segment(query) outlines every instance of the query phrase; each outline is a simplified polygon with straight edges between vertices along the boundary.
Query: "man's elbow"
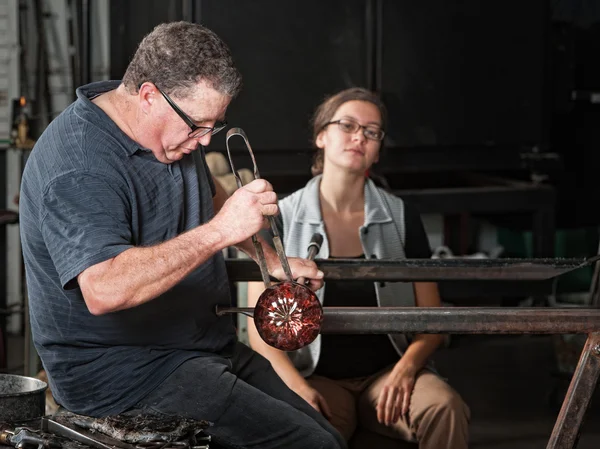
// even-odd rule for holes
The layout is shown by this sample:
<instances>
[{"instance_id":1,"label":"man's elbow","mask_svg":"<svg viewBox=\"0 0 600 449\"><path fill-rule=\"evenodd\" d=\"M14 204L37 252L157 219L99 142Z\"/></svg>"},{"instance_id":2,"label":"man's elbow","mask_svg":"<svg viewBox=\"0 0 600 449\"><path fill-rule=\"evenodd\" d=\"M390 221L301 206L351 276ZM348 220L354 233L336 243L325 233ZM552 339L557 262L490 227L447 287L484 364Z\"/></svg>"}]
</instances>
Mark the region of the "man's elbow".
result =
<instances>
[{"instance_id":1,"label":"man's elbow","mask_svg":"<svg viewBox=\"0 0 600 449\"><path fill-rule=\"evenodd\" d=\"M95 276L93 272L83 272L78 279L83 298L89 311L93 315L98 316L103 315L120 310L125 302L125 298L112 288L108 288L105 282Z\"/></svg>"},{"instance_id":2,"label":"man's elbow","mask_svg":"<svg viewBox=\"0 0 600 449\"><path fill-rule=\"evenodd\" d=\"M89 311L92 315L99 316L103 315L120 310L122 308L118 305L122 302L113 296L109 297L106 295L90 292L88 291L87 293L83 293L84 300Z\"/></svg>"}]
</instances>

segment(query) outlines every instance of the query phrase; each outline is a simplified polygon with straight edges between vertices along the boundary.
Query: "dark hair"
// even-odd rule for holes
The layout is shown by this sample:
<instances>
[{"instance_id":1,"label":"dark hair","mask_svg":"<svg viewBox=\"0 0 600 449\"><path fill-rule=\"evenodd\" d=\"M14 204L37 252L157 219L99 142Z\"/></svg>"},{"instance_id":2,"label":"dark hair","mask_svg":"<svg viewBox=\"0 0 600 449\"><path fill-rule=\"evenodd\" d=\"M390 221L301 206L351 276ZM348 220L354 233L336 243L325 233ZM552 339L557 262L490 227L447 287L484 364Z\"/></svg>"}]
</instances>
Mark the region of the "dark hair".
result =
<instances>
[{"instance_id":1,"label":"dark hair","mask_svg":"<svg viewBox=\"0 0 600 449\"><path fill-rule=\"evenodd\" d=\"M130 93L136 93L141 84L148 81L153 82L166 92L175 96L184 97L202 79L221 94L235 97L241 89L241 76L234 64L229 48L215 33L201 25L183 21L159 24L141 41L123 77L123 83Z\"/></svg>"},{"instance_id":2,"label":"dark hair","mask_svg":"<svg viewBox=\"0 0 600 449\"><path fill-rule=\"evenodd\" d=\"M379 96L373 92L367 89L359 87L352 87L339 92L326 98L317 108L312 119L313 134L312 139L313 146L317 149L311 169L313 176L322 173L324 160L324 150L316 146L317 135L327 126L340 106L350 101L365 101L371 103L377 107L380 113L382 122L382 129L386 130L387 120L387 110L383 102Z\"/></svg>"}]
</instances>

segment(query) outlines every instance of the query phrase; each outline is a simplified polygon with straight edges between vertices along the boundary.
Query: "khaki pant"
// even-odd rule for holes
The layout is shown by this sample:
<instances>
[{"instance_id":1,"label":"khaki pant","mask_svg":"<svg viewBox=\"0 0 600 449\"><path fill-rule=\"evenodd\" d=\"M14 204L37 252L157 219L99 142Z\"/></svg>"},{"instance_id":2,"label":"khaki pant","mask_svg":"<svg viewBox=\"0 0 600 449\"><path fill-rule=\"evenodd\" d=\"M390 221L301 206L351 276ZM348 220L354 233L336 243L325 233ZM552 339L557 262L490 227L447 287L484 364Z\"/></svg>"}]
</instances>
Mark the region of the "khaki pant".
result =
<instances>
[{"instance_id":1,"label":"khaki pant","mask_svg":"<svg viewBox=\"0 0 600 449\"><path fill-rule=\"evenodd\" d=\"M417 376L411 399L408 416L403 416L396 423L389 427L377 422L376 406L379 395L391 368L366 378L334 380L315 375L307 379L312 386L324 396L331 410L332 415L331 422L348 442L358 427L392 438L414 442L418 442L421 449L462 449L468 447L468 425L470 417L470 410L456 391L442 379L428 370L424 370Z\"/></svg>"}]
</instances>

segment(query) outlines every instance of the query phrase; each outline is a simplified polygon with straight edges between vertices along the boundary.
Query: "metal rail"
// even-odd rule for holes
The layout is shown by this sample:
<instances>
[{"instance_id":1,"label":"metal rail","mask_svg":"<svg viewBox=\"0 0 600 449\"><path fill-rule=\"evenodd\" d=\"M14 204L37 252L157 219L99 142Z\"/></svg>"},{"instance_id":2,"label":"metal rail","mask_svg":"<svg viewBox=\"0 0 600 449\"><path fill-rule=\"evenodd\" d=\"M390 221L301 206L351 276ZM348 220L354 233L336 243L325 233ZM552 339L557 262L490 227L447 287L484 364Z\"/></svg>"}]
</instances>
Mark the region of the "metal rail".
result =
<instances>
[{"instance_id":1,"label":"metal rail","mask_svg":"<svg viewBox=\"0 0 600 449\"><path fill-rule=\"evenodd\" d=\"M600 255L590 258L558 259L551 258L545 259L421 259L390 260L378 259L356 260L352 259L316 260L317 265L324 273L325 279L338 280L408 281L477 280L508 280L529 281L550 279L591 264L600 259ZM226 264L230 282L262 280L259 268L254 261L246 259L227 259Z\"/></svg>"},{"instance_id":2,"label":"metal rail","mask_svg":"<svg viewBox=\"0 0 600 449\"><path fill-rule=\"evenodd\" d=\"M600 331L600 309L594 308L504 308L482 307L435 307L431 308L421 307L325 307L321 333L344 334L432 333L479 334L555 334L570 333L587 334ZM219 308L218 315L230 313L241 313L253 317L254 308Z\"/></svg>"},{"instance_id":3,"label":"metal rail","mask_svg":"<svg viewBox=\"0 0 600 449\"><path fill-rule=\"evenodd\" d=\"M594 308L474 308L470 307L456 308L364 308L324 307L324 316L322 333L367 333L376 334L399 333L451 333L484 334L545 334L586 333L588 337L548 442L547 449L572 449L576 447L582 423L600 374L600 309ZM232 313L253 314L253 308L232 308L221 309L219 314Z\"/></svg>"}]
</instances>

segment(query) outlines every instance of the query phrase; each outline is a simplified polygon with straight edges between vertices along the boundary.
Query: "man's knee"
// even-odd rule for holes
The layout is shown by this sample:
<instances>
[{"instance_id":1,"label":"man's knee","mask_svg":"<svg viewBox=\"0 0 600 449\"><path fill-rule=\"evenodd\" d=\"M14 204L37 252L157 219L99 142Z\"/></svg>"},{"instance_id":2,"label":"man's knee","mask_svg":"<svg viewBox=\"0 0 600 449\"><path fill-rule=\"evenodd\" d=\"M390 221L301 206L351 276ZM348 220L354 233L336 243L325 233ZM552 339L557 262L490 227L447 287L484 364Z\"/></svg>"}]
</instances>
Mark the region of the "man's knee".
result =
<instances>
[{"instance_id":1,"label":"man's knee","mask_svg":"<svg viewBox=\"0 0 600 449\"><path fill-rule=\"evenodd\" d=\"M343 440L341 436L337 437L333 434L323 429L321 430L312 432L307 436L306 441L309 442L306 447L322 449L346 449L347 446L343 443Z\"/></svg>"},{"instance_id":2,"label":"man's knee","mask_svg":"<svg viewBox=\"0 0 600 449\"><path fill-rule=\"evenodd\" d=\"M321 415L316 416L318 417L312 417L313 421L308 425L302 426L300 431L308 443L305 447L309 447L333 449L346 449L347 445L346 441L340 432L328 421Z\"/></svg>"}]
</instances>

